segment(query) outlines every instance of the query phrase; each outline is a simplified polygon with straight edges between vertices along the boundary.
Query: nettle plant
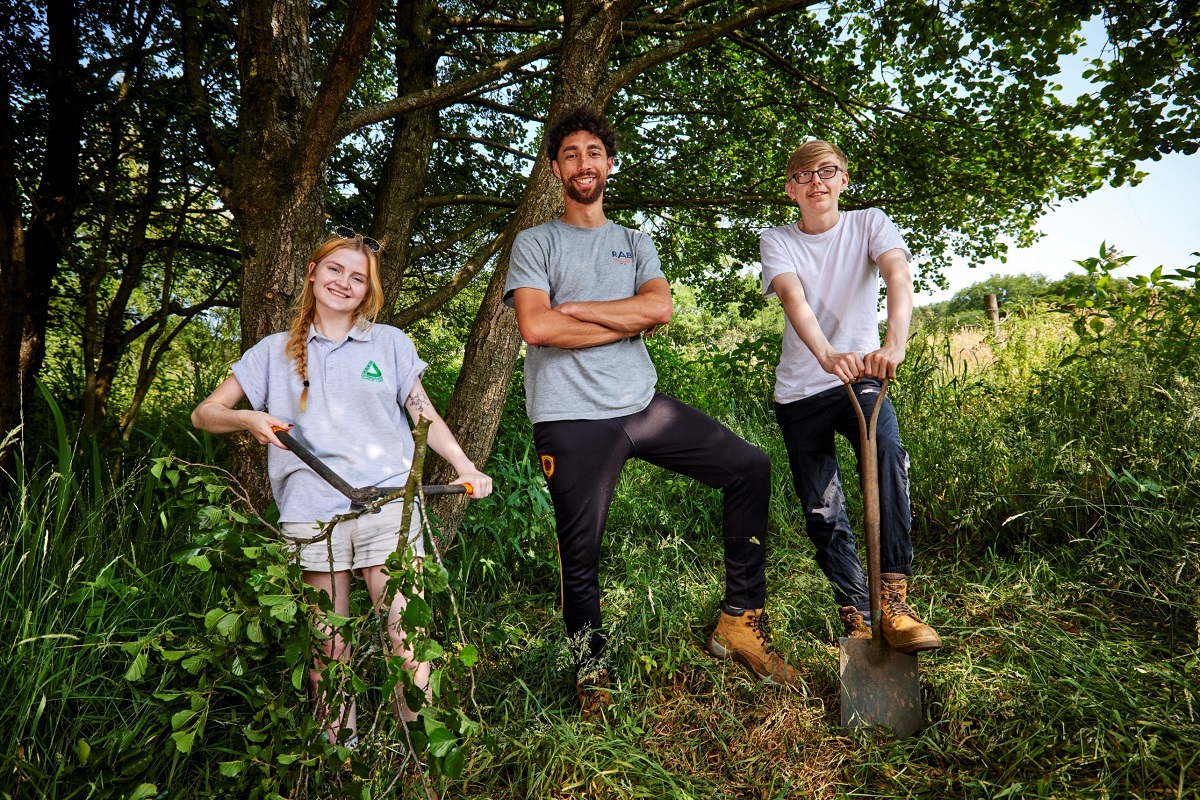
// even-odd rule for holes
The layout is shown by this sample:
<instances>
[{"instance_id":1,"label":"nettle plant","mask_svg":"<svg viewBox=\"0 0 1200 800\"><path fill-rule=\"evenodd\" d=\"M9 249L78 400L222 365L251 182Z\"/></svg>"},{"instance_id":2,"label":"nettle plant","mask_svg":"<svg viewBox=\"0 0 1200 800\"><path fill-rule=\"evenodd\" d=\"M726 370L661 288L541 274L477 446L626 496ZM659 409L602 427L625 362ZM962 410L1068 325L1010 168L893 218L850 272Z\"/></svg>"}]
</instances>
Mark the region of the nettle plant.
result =
<instances>
[{"instance_id":1,"label":"nettle plant","mask_svg":"<svg viewBox=\"0 0 1200 800\"><path fill-rule=\"evenodd\" d=\"M368 797L375 780L393 781L404 761L429 774L458 778L463 771L467 743L480 727L466 713L471 694L458 688L472 685L477 649L465 641L447 571L431 541L433 556L415 564L409 551L390 556L387 597L398 590L410 599L399 623L419 662L432 662L429 700L387 645L386 613L377 615L363 592L352 595L350 617L334 614L332 597L304 583L292 551L272 525L243 512L231 478L221 470L168 458L154 459L151 473L167 485L169 500L162 514L195 514L197 533L189 547L171 555L178 568L200 572L209 579L209 608L196 610L184 626L177 619L125 646L132 659L124 677L137 686L150 687L164 725L169 726L168 748L178 763L201 758L207 778L222 795L272 799L336 780L341 795ZM320 705L333 715L341 714L341 699L359 698L359 732L364 744L355 750L329 743L308 693L309 673L322 642L337 633L351 645L352 658L345 662L330 660L320 671ZM448 594L459 641L446 647L431 634L433 595ZM408 726L399 725L387 710L401 694L419 718Z\"/></svg>"},{"instance_id":2,"label":"nettle plant","mask_svg":"<svg viewBox=\"0 0 1200 800\"><path fill-rule=\"evenodd\" d=\"M1160 265L1148 275L1120 278L1112 273L1130 263L1133 256L1124 255L1102 243L1098 255L1075 262L1086 270L1086 282L1076 294L1073 327L1080 340L1080 348L1068 360L1085 357L1090 353L1113 354L1130 344L1140 347L1153 364L1174 369L1200 354L1200 293L1198 289L1200 263L1166 274ZM1200 258L1200 252L1192 254Z\"/></svg>"}]
</instances>

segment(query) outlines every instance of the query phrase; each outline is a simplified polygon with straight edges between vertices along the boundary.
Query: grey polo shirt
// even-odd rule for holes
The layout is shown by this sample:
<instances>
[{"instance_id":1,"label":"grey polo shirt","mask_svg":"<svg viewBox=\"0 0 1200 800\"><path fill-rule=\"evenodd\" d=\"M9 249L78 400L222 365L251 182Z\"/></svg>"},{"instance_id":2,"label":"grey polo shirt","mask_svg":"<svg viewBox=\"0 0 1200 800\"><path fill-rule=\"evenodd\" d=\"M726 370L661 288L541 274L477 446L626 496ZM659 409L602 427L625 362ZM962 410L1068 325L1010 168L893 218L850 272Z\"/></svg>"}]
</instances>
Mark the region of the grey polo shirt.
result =
<instances>
[{"instance_id":1,"label":"grey polo shirt","mask_svg":"<svg viewBox=\"0 0 1200 800\"><path fill-rule=\"evenodd\" d=\"M263 410L296 426L290 433L352 486L400 486L407 481L415 446L403 404L428 365L419 358L412 342L400 329L377 323L363 330L354 327L343 341L334 342L310 328L307 346L307 368L310 384L306 412L299 412L299 400L303 386L294 362L286 356L287 332L267 336L244 354L231 368L254 410ZM323 480L293 454L272 446L268 448L268 473L282 522L324 521L349 510L349 500Z\"/></svg>"}]
</instances>

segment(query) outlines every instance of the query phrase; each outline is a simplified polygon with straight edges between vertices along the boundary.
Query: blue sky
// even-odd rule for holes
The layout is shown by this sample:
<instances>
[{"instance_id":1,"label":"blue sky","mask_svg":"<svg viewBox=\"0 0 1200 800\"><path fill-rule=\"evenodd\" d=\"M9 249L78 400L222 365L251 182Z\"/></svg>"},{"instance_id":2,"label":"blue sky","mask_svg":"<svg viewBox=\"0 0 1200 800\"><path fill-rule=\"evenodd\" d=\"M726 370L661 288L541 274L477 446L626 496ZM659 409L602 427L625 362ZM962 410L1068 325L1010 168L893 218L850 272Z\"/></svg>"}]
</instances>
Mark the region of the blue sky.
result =
<instances>
[{"instance_id":1,"label":"blue sky","mask_svg":"<svg viewBox=\"0 0 1200 800\"><path fill-rule=\"evenodd\" d=\"M1200 250L1200 155L1171 154L1156 162L1140 162L1138 167L1149 176L1137 186L1105 187L1074 203L1065 203L1042 218L1037 227L1045 236L1032 246L1021 250L1010 249L1006 264L994 259L972 267L963 261L946 272L950 290L917 295L918 305L948 299L953 293L995 274L1040 273L1053 280L1079 268L1074 262L1097 254L1103 241L1135 257L1120 274L1147 274L1160 264L1169 271L1196 264L1200 258L1190 254ZM1079 76L1085 57L1107 56L1105 33L1099 19L1086 23L1082 31L1087 41L1080 55L1066 60L1058 80L1064 86L1062 94L1065 100L1096 89Z\"/></svg>"},{"instance_id":2,"label":"blue sky","mask_svg":"<svg viewBox=\"0 0 1200 800\"><path fill-rule=\"evenodd\" d=\"M954 292L995 274L1041 273L1052 280L1073 271L1081 271L1074 261L1096 255L1103 241L1135 257L1120 274L1146 274L1162 264L1168 271L1200 263L1200 257L1190 255L1200 249L1200 154L1188 156L1172 154L1157 162L1142 162L1138 167L1149 175L1139 186L1105 187L1080 200L1064 204L1044 217L1037 227L1046 235L1029 249L1010 250L1006 264L994 259L972 268L965 262L954 265L946 274L950 284L950 290L917 296L918 305L950 298Z\"/></svg>"}]
</instances>

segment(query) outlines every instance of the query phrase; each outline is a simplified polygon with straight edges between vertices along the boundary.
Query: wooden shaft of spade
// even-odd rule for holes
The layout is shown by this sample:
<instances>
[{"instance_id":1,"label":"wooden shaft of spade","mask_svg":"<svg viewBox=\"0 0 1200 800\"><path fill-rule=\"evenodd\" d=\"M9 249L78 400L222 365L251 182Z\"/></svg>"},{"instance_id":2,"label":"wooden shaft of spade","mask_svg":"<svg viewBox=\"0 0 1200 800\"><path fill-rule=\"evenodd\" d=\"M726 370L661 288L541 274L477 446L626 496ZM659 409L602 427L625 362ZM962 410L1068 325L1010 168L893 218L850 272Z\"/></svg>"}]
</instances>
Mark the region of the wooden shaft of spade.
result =
<instances>
[{"instance_id":1,"label":"wooden shaft of spade","mask_svg":"<svg viewBox=\"0 0 1200 800\"><path fill-rule=\"evenodd\" d=\"M869 421L865 419L862 409L851 383L845 385L858 419L860 435L859 459L864 511L864 529L866 540L870 612L873 638L877 640L882 637L881 577L880 570L880 517L878 457L876 429L879 414L887 394L888 380L884 378Z\"/></svg>"}]
</instances>

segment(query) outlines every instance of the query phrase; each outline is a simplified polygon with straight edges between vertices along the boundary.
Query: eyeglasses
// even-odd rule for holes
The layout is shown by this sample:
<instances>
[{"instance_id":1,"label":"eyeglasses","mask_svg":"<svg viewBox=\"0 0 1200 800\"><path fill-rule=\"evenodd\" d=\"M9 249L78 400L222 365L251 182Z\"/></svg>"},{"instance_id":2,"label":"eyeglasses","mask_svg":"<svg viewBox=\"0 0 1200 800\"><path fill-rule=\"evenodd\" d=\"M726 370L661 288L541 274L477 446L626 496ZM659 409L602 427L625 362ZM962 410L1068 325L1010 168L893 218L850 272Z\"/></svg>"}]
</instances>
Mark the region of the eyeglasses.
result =
<instances>
[{"instance_id":1,"label":"eyeglasses","mask_svg":"<svg viewBox=\"0 0 1200 800\"><path fill-rule=\"evenodd\" d=\"M834 165L828 165L815 170L804 170L793 173L791 177L798 184L803 185L811 182L816 175L823 181L831 180L842 169L838 166Z\"/></svg>"},{"instance_id":2,"label":"eyeglasses","mask_svg":"<svg viewBox=\"0 0 1200 800\"><path fill-rule=\"evenodd\" d=\"M380 243L374 239L360 234L348 227L344 226L339 226L335 228L335 234L340 237L346 239L361 239L363 245L373 252L378 253L381 248Z\"/></svg>"}]
</instances>

